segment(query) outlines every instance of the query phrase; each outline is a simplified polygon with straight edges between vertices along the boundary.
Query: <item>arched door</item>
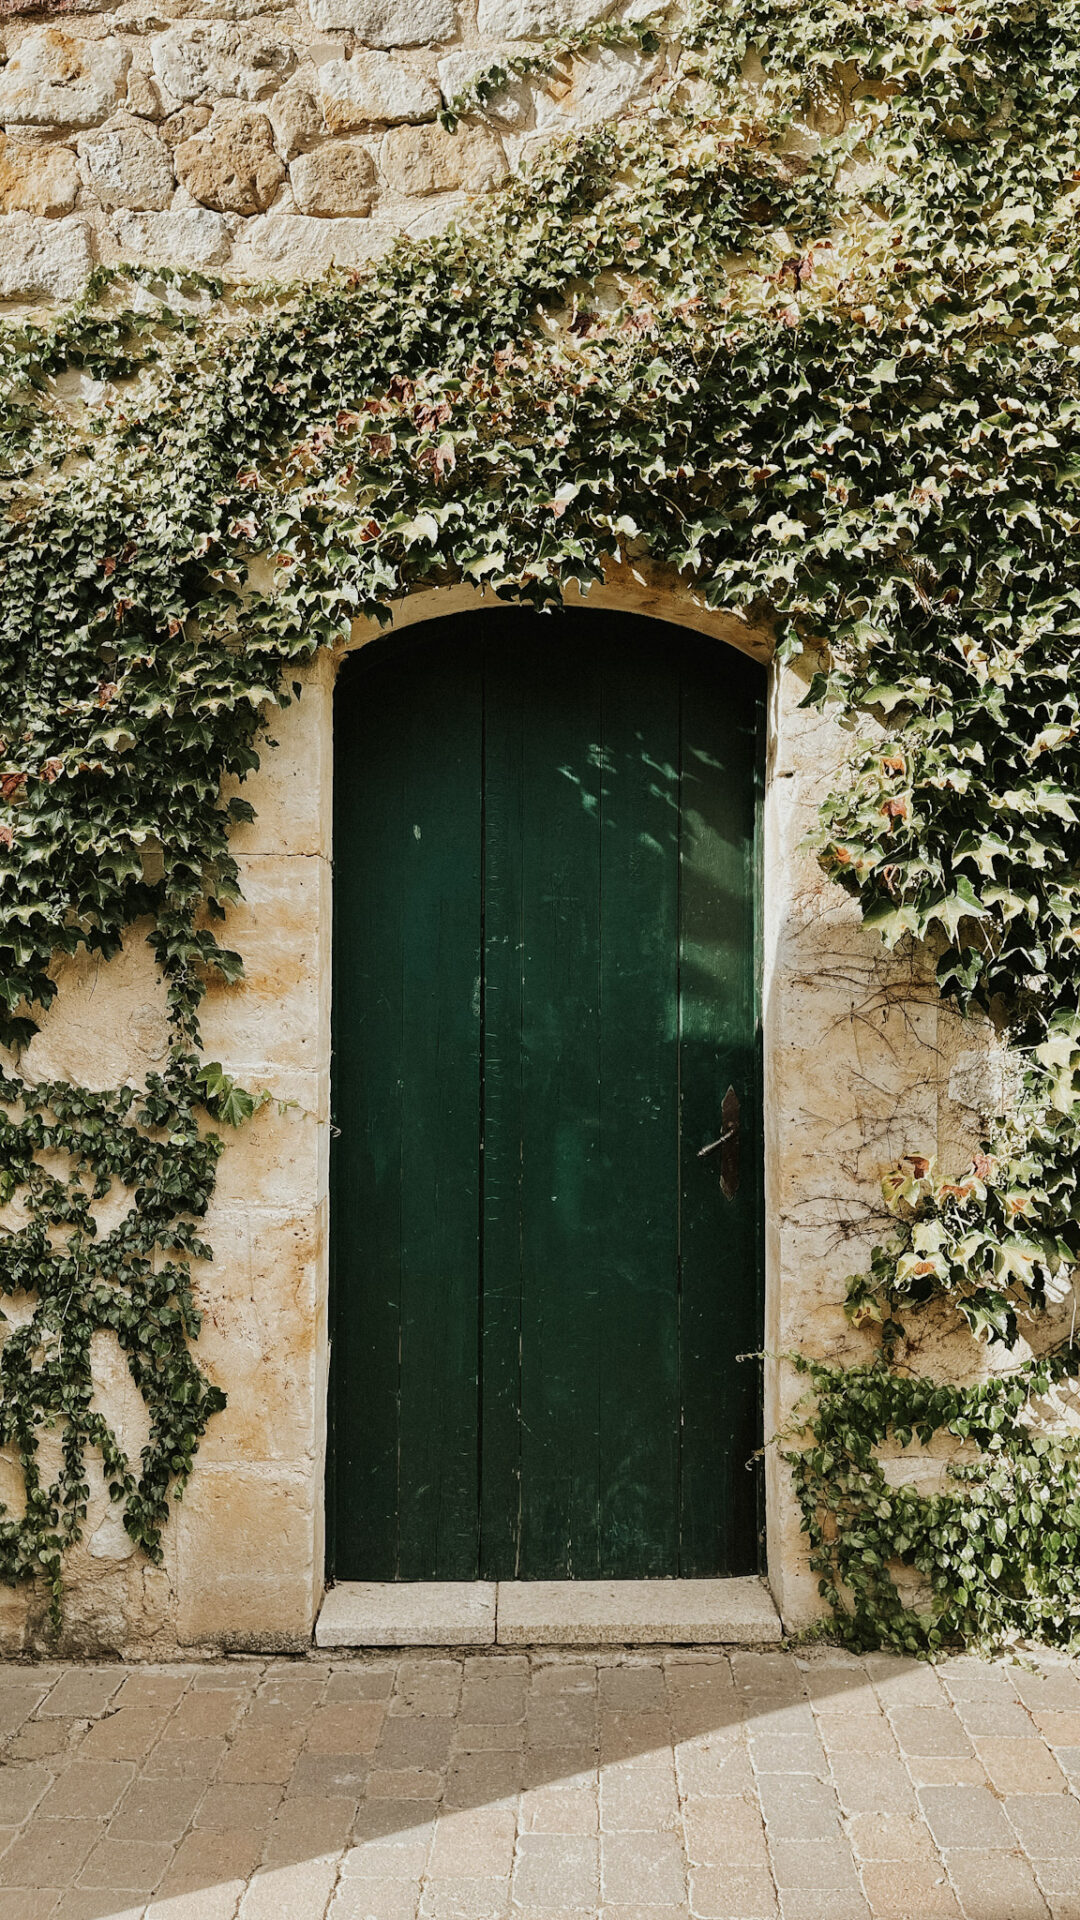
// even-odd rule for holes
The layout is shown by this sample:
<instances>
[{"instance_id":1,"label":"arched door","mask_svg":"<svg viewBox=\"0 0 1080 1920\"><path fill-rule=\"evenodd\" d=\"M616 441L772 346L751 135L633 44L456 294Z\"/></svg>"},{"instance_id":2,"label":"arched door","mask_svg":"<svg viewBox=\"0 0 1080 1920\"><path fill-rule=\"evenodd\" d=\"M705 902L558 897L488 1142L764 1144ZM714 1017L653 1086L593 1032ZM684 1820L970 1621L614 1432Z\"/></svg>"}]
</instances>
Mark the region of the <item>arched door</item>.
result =
<instances>
[{"instance_id":1,"label":"arched door","mask_svg":"<svg viewBox=\"0 0 1080 1920\"><path fill-rule=\"evenodd\" d=\"M748 1354L761 1346L760 1177L761 1104L755 954L758 788L764 673L733 650L658 622L586 611L546 617L510 609L437 621L410 637L372 643L346 663L337 697L335 783L333 1266L329 1518L330 1570L341 1580L618 1578L746 1573L758 1567L759 1367Z\"/></svg>"}]
</instances>

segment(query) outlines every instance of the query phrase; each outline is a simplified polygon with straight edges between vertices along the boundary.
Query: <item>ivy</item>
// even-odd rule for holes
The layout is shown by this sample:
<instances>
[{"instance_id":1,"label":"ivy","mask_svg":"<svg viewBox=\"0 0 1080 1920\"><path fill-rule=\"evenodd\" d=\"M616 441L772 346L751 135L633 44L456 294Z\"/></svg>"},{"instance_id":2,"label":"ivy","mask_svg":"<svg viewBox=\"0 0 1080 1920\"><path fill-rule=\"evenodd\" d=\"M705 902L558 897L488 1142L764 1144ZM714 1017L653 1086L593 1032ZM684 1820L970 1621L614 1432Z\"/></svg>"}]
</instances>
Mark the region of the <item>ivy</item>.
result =
<instances>
[{"instance_id":1,"label":"ivy","mask_svg":"<svg viewBox=\"0 0 1080 1920\"><path fill-rule=\"evenodd\" d=\"M131 1536L151 1552L219 1395L197 1367L191 1278L222 1136L253 1104L201 1050L198 1012L209 980L242 973L220 930L239 888L229 831L251 808L221 795L256 769L273 711L293 697L294 667L413 590L465 580L544 609L639 557L675 569L708 603L774 623L781 662L810 650L823 663L809 692L852 730L851 764L821 813L818 858L887 942L930 942L943 995L993 1020L1018 1064L1019 1100L965 1171L912 1156L885 1177L890 1235L849 1289L848 1314L872 1361L847 1369L806 1364L815 1399L789 1452L823 1590L849 1635L928 1650L955 1638L1074 1634L1074 1468L1070 1441L1033 1431L1028 1412L1048 1366L1069 1374L1071 1351L987 1389L931 1389L904 1372L928 1313L1008 1350L1080 1259L1076 1181L1080 1051L1080 720L1075 663L1080 632L1077 211L1080 206L1080 0L703 0L675 33L677 68L645 109L552 145L496 199L446 233L309 288L240 291L144 268L100 272L71 312L0 332L0 1040L12 1057L2 1085L2 1196L16 1209L0 1243L0 1287L19 1307L2 1354L4 1438L23 1467L26 1513L0 1513L0 1574L52 1581L86 1514L87 1450L97 1448ZM109 958L136 923L149 929L173 1035L166 1069L143 1086L94 1091L26 1079L19 1062L56 990L58 958L83 951ZM888 1488L872 1449L891 1435L960 1431L979 1451L942 1496ZM91 1405L90 1344L106 1328L118 1339L149 1412L150 1441L135 1464ZM534 79L593 45L653 46L653 16L540 50ZM447 111L471 111L526 68L508 62ZM93 1209L109 1194L127 1199L120 1225L99 1234ZM900 1563L930 1579L929 1602L905 1602ZM43 1473L40 1435L57 1428L60 1460Z\"/></svg>"}]
</instances>

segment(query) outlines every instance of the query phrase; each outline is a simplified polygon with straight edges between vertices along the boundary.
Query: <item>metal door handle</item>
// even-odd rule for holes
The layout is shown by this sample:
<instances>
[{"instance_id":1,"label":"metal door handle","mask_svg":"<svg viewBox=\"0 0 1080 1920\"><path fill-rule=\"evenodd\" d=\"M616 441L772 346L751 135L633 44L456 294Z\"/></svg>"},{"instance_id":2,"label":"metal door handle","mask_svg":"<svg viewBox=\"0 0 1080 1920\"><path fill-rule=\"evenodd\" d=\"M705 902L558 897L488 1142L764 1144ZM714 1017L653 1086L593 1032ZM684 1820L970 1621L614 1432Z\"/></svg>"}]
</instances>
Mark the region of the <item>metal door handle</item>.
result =
<instances>
[{"instance_id":1,"label":"metal door handle","mask_svg":"<svg viewBox=\"0 0 1080 1920\"><path fill-rule=\"evenodd\" d=\"M738 1189L740 1149L740 1103L733 1087L729 1086L722 1103L721 1114L724 1125L719 1137L699 1150L697 1157L702 1158L720 1150L720 1186L726 1198L732 1201Z\"/></svg>"}]
</instances>

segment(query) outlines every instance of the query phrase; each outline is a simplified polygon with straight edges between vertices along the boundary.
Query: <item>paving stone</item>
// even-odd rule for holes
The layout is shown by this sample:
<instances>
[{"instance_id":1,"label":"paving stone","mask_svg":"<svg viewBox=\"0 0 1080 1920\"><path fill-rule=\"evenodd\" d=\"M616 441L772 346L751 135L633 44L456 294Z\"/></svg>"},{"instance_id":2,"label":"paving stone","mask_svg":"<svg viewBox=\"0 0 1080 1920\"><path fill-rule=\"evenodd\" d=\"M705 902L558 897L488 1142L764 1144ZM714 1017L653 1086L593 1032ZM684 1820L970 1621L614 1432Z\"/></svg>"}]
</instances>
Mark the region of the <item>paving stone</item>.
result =
<instances>
[{"instance_id":1,"label":"paving stone","mask_svg":"<svg viewBox=\"0 0 1080 1920\"><path fill-rule=\"evenodd\" d=\"M853 1890L846 1893L831 1890L827 1892L791 1890L787 1889L781 1895L781 1920L870 1920L870 1910L861 1891Z\"/></svg>"},{"instance_id":2,"label":"paving stone","mask_svg":"<svg viewBox=\"0 0 1080 1920\"><path fill-rule=\"evenodd\" d=\"M369 1756L346 1754L313 1754L301 1753L286 1783L286 1798L317 1796L347 1799L355 1804L366 1790L371 1791L371 1772ZM226 1777L228 1764L222 1767L222 1778Z\"/></svg>"},{"instance_id":3,"label":"paving stone","mask_svg":"<svg viewBox=\"0 0 1080 1920\"><path fill-rule=\"evenodd\" d=\"M498 1879L478 1878L443 1880L429 1879L422 1892L419 1911L422 1920L506 1920L510 1910L510 1895L509 1882Z\"/></svg>"},{"instance_id":4,"label":"paving stone","mask_svg":"<svg viewBox=\"0 0 1080 1920\"><path fill-rule=\"evenodd\" d=\"M179 1841L190 1825L203 1793L202 1783L197 1780L178 1780L137 1778L129 1787L109 1824L108 1832L112 1839L136 1841L151 1836L161 1842Z\"/></svg>"},{"instance_id":5,"label":"paving stone","mask_svg":"<svg viewBox=\"0 0 1080 1920\"><path fill-rule=\"evenodd\" d=\"M917 1866L891 1862L867 1864L862 1871L863 1888L875 1920L961 1920L961 1911L953 1891L940 1867L929 1872ZM979 1920L1006 1920L1006 1916L981 1915Z\"/></svg>"},{"instance_id":6,"label":"paving stone","mask_svg":"<svg viewBox=\"0 0 1080 1920\"><path fill-rule=\"evenodd\" d=\"M365 1841L391 1839L399 1835L406 1839L426 1836L428 1843L433 1838L436 1804L415 1800L392 1801L391 1799L365 1801L359 1808L353 1826L352 1836L354 1845L358 1847Z\"/></svg>"},{"instance_id":7,"label":"paving stone","mask_svg":"<svg viewBox=\"0 0 1080 1920\"><path fill-rule=\"evenodd\" d=\"M895 1735L903 1752L910 1756L970 1756L972 1743L956 1716L946 1708L934 1709L901 1707L891 1711L889 1715Z\"/></svg>"},{"instance_id":8,"label":"paving stone","mask_svg":"<svg viewBox=\"0 0 1080 1920\"><path fill-rule=\"evenodd\" d=\"M818 1733L827 1751L831 1754L842 1752L882 1755L896 1754L896 1738L885 1715L845 1715L822 1711L816 1715Z\"/></svg>"},{"instance_id":9,"label":"paving stone","mask_svg":"<svg viewBox=\"0 0 1080 1920\"><path fill-rule=\"evenodd\" d=\"M146 1760L143 1771L148 1777L193 1778L205 1783L215 1776L227 1752L227 1741L222 1737L212 1737L174 1740L162 1738L153 1746ZM85 1742L79 1754L86 1754L87 1746Z\"/></svg>"},{"instance_id":10,"label":"paving stone","mask_svg":"<svg viewBox=\"0 0 1080 1920\"><path fill-rule=\"evenodd\" d=\"M525 1833L519 1840L512 1885L513 1897L516 1905L570 1909L596 1907L600 1889L598 1840L593 1834Z\"/></svg>"},{"instance_id":11,"label":"paving stone","mask_svg":"<svg viewBox=\"0 0 1080 1920\"><path fill-rule=\"evenodd\" d=\"M174 1848L170 1845L149 1840L131 1841L103 1838L93 1850L79 1876L79 1885L89 1888L114 1888L151 1893L161 1881L173 1858Z\"/></svg>"},{"instance_id":12,"label":"paving stone","mask_svg":"<svg viewBox=\"0 0 1080 1920\"><path fill-rule=\"evenodd\" d=\"M665 1712L650 1712L629 1714L606 1713L601 1715L599 1725L599 1748L603 1764L669 1748L672 1736L670 1716Z\"/></svg>"},{"instance_id":13,"label":"paving stone","mask_svg":"<svg viewBox=\"0 0 1080 1920\"><path fill-rule=\"evenodd\" d=\"M1080 1676L1069 1667L1062 1665L1048 1666L1041 1671L1033 1672L1017 1665L1011 1672L1012 1683L1021 1700L1031 1709L1060 1710L1080 1713Z\"/></svg>"},{"instance_id":14,"label":"paving stone","mask_svg":"<svg viewBox=\"0 0 1080 1920\"><path fill-rule=\"evenodd\" d=\"M431 1848L432 1832L425 1829L418 1832L410 1830L404 1836L396 1835L362 1842L349 1848L341 1858L340 1869L343 1878L381 1881L398 1878L419 1879L426 1870Z\"/></svg>"},{"instance_id":15,"label":"paving stone","mask_svg":"<svg viewBox=\"0 0 1080 1920\"><path fill-rule=\"evenodd\" d=\"M448 1718L405 1714L386 1718L373 1753L373 1766L384 1768L415 1767L439 1770L445 1765L450 1753L453 1722Z\"/></svg>"},{"instance_id":16,"label":"paving stone","mask_svg":"<svg viewBox=\"0 0 1080 1920\"><path fill-rule=\"evenodd\" d=\"M519 1805L518 1824L520 1833L595 1833L599 1825L598 1792L594 1784L569 1787L557 1784L550 1787L529 1788L522 1793Z\"/></svg>"},{"instance_id":17,"label":"paving stone","mask_svg":"<svg viewBox=\"0 0 1080 1920\"><path fill-rule=\"evenodd\" d=\"M1080 1858L1080 1803L1070 1795L1024 1794L1005 1796L1004 1807L1025 1851L1033 1858L1066 1856Z\"/></svg>"},{"instance_id":18,"label":"paving stone","mask_svg":"<svg viewBox=\"0 0 1080 1920\"><path fill-rule=\"evenodd\" d=\"M919 1791L919 1799L936 1843L939 1847L1009 1848L1015 1843L1002 1805L985 1786L960 1784L922 1787Z\"/></svg>"},{"instance_id":19,"label":"paving stone","mask_svg":"<svg viewBox=\"0 0 1080 1920\"><path fill-rule=\"evenodd\" d=\"M121 1667L102 1669L74 1667L62 1676L38 1709L41 1716L58 1715L76 1719L94 1719L104 1712L126 1676Z\"/></svg>"},{"instance_id":20,"label":"paving stone","mask_svg":"<svg viewBox=\"0 0 1080 1920\"><path fill-rule=\"evenodd\" d=\"M525 1722L520 1718L515 1720L484 1722L455 1721L452 1739L452 1752L456 1754L497 1750L519 1750L524 1746Z\"/></svg>"},{"instance_id":21,"label":"paving stone","mask_svg":"<svg viewBox=\"0 0 1080 1920\"><path fill-rule=\"evenodd\" d=\"M463 1681L463 1661L438 1658L434 1659L403 1660L399 1663L389 1704L390 1716L418 1714L439 1717L454 1715L458 1709Z\"/></svg>"},{"instance_id":22,"label":"paving stone","mask_svg":"<svg viewBox=\"0 0 1080 1920\"><path fill-rule=\"evenodd\" d=\"M832 1785L804 1775L760 1775L758 1781L758 1791L770 1840L831 1841L839 1837L839 1808Z\"/></svg>"},{"instance_id":23,"label":"paving stone","mask_svg":"<svg viewBox=\"0 0 1080 1920\"><path fill-rule=\"evenodd\" d=\"M984 1736L1026 1739L1038 1737L1038 1731L1027 1709L1016 1698L986 1697L956 1701L954 1709L966 1731L977 1739Z\"/></svg>"},{"instance_id":24,"label":"paving stone","mask_svg":"<svg viewBox=\"0 0 1080 1920\"><path fill-rule=\"evenodd\" d=\"M277 1811L282 1797L279 1788L262 1784L217 1783L207 1793L194 1817L194 1827L199 1828L230 1829L258 1828L269 1824Z\"/></svg>"},{"instance_id":25,"label":"paving stone","mask_svg":"<svg viewBox=\"0 0 1080 1920\"><path fill-rule=\"evenodd\" d=\"M1044 1739L1052 1746L1080 1746L1080 1713L1035 1707L1031 1709L1032 1720Z\"/></svg>"},{"instance_id":26,"label":"paving stone","mask_svg":"<svg viewBox=\"0 0 1080 1920\"><path fill-rule=\"evenodd\" d=\"M999 1793L1052 1794L1064 1791L1066 1783L1061 1769L1050 1750L1037 1738L1005 1738L990 1736L976 1739L976 1750L994 1789Z\"/></svg>"},{"instance_id":27,"label":"paving stone","mask_svg":"<svg viewBox=\"0 0 1080 1920\"><path fill-rule=\"evenodd\" d=\"M599 1676L600 1705L603 1711L632 1714L665 1710L667 1703L664 1670L660 1662L641 1664L621 1664L601 1669Z\"/></svg>"},{"instance_id":28,"label":"paving stone","mask_svg":"<svg viewBox=\"0 0 1080 1920\"><path fill-rule=\"evenodd\" d=\"M773 1736L753 1728L750 1737L750 1753L755 1773L809 1773L821 1777L828 1777L829 1764L820 1739L808 1736Z\"/></svg>"},{"instance_id":29,"label":"paving stone","mask_svg":"<svg viewBox=\"0 0 1080 1920\"><path fill-rule=\"evenodd\" d=\"M6 1742L4 1760L35 1760L55 1756L66 1752L83 1729L82 1722L62 1717L28 1719Z\"/></svg>"},{"instance_id":30,"label":"paving stone","mask_svg":"<svg viewBox=\"0 0 1080 1920\"><path fill-rule=\"evenodd\" d=\"M905 1756L905 1764L915 1787L960 1785L985 1786L985 1770L973 1751L970 1757L956 1756Z\"/></svg>"},{"instance_id":31,"label":"paving stone","mask_svg":"<svg viewBox=\"0 0 1080 1920\"><path fill-rule=\"evenodd\" d=\"M52 1818L92 1819L105 1817L112 1813L133 1778L133 1763L89 1761L73 1761L57 1778L41 1802L39 1811L42 1816Z\"/></svg>"},{"instance_id":32,"label":"paving stone","mask_svg":"<svg viewBox=\"0 0 1080 1920\"><path fill-rule=\"evenodd\" d=\"M377 1769L367 1775L366 1792L370 1799L383 1798L393 1800L412 1798L421 1801L437 1799L443 1790L442 1776L436 1772L417 1769ZM475 1793L463 1788L461 1797L450 1803L464 1805L475 1804L488 1797L483 1792Z\"/></svg>"},{"instance_id":33,"label":"paving stone","mask_svg":"<svg viewBox=\"0 0 1080 1920\"><path fill-rule=\"evenodd\" d=\"M188 1692L177 1705L169 1723L169 1739L175 1742L227 1735L233 1728L248 1701L238 1688Z\"/></svg>"},{"instance_id":34,"label":"paving stone","mask_svg":"<svg viewBox=\"0 0 1080 1920\"><path fill-rule=\"evenodd\" d=\"M225 1832L206 1829L188 1834L181 1843L158 1890L159 1897L191 1894L209 1886L219 1888L246 1881L257 1863L262 1835L252 1832Z\"/></svg>"},{"instance_id":35,"label":"paving stone","mask_svg":"<svg viewBox=\"0 0 1080 1920\"><path fill-rule=\"evenodd\" d=\"M759 1875L735 1869L690 1868L690 1910L697 1920L767 1920L776 1920L779 1910L771 1872L766 1868ZM608 1920L613 1908L603 1908L604 1920ZM677 1910L685 1916L686 1907ZM637 1909L643 1916L647 1909Z\"/></svg>"},{"instance_id":36,"label":"paving stone","mask_svg":"<svg viewBox=\"0 0 1080 1920\"><path fill-rule=\"evenodd\" d=\"M804 1890L849 1890L858 1886L856 1870L849 1847L841 1839L809 1841L769 1840L769 1853L773 1872L779 1889Z\"/></svg>"},{"instance_id":37,"label":"paving stone","mask_svg":"<svg viewBox=\"0 0 1080 1920\"><path fill-rule=\"evenodd\" d=\"M846 1831L859 1861L916 1861L921 1859L927 1864L937 1864L934 1846L927 1829L920 1817L886 1811L874 1811L857 1814L846 1822Z\"/></svg>"},{"instance_id":38,"label":"paving stone","mask_svg":"<svg viewBox=\"0 0 1080 1920\"><path fill-rule=\"evenodd\" d=\"M831 1769L840 1804L846 1813L853 1815L885 1808L894 1813L916 1815L919 1810L912 1784L902 1761L897 1755L857 1754L839 1753L832 1756Z\"/></svg>"},{"instance_id":39,"label":"paving stone","mask_svg":"<svg viewBox=\"0 0 1080 1920\"><path fill-rule=\"evenodd\" d=\"M602 1834L601 1839L601 1885L604 1903L675 1904L685 1900L687 1882L685 1856L679 1836L671 1833Z\"/></svg>"},{"instance_id":40,"label":"paving stone","mask_svg":"<svg viewBox=\"0 0 1080 1920\"><path fill-rule=\"evenodd\" d=\"M172 1708L166 1705L154 1706L139 1705L130 1707L120 1706L90 1727L78 1748L79 1757L88 1760L110 1760L123 1759L142 1761L154 1746L166 1725Z\"/></svg>"},{"instance_id":41,"label":"paving stone","mask_svg":"<svg viewBox=\"0 0 1080 1920\"><path fill-rule=\"evenodd\" d=\"M353 1822L354 1810L350 1802L339 1798L299 1797L286 1801L266 1830L261 1864L268 1866L292 1865L321 1853L340 1852L348 1842Z\"/></svg>"},{"instance_id":42,"label":"paving stone","mask_svg":"<svg viewBox=\"0 0 1080 1920\"><path fill-rule=\"evenodd\" d=\"M742 1742L719 1734L679 1743L675 1749L676 1767L680 1788L684 1794L717 1795L753 1791L754 1778L747 1749Z\"/></svg>"},{"instance_id":43,"label":"paving stone","mask_svg":"<svg viewBox=\"0 0 1080 1920\"><path fill-rule=\"evenodd\" d=\"M446 1785L446 1804L453 1806L465 1806L488 1803L517 1794L522 1784L522 1760L515 1752L492 1751L476 1754L455 1756L449 1763Z\"/></svg>"},{"instance_id":44,"label":"paving stone","mask_svg":"<svg viewBox=\"0 0 1080 1920\"><path fill-rule=\"evenodd\" d=\"M75 1888L61 1895L58 1905L50 1910L49 1920L141 1920L145 1910L145 1902L142 1894L118 1888L87 1889Z\"/></svg>"},{"instance_id":45,"label":"paving stone","mask_svg":"<svg viewBox=\"0 0 1080 1920\"><path fill-rule=\"evenodd\" d=\"M6 1765L0 1768L0 1826L20 1825L49 1790L54 1776L43 1767L30 1765Z\"/></svg>"},{"instance_id":46,"label":"paving stone","mask_svg":"<svg viewBox=\"0 0 1080 1920\"><path fill-rule=\"evenodd\" d=\"M224 1756L218 1775L220 1781L241 1784L286 1784L295 1769L300 1750L300 1740L284 1737L278 1730L262 1729L249 1732L242 1730L230 1744Z\"/></svg>"},{"instance_id":47,"label":"paving stone","mask_svg":"<svg viewBox=\"0 0 1080 1920\"><path fill-rule=\"evenodd\" d=\"M72 1884L101 1834L101 1827L94 1821L58 1820L45 1821L35 1818L24 1830L0 1858L0 1886L34 1889L48 1887L64 1890Z\"/></svg>"},{"instance_id":48,"label":"paving stone","mask_svg":"<svg viewBox=\"0 0 1080 1920\"><path fill-rule=\"evenodd\" d=\"M600 1823L605 1831L638 1831L671 1827L677 1822L679 1807L673 1759L670 1746L660 1750L647 1752L602 1768L600 1779Z\"/></svg>"},{"instance_id":49,"label":"paving stone","mask_svg":"<svg viewBox=\"0 0 1080 1920\"><path fill-rule=\"evenodd\" d=\"M327 1920L415 1920L419 1907L420 1881L413 1882L395 1879L384 1882L343 1881L339 1883L328 1911Z\"/></svg>"},{"instance_id":50,"label":"paving stone","mask_svg":"<svg viewBox=\"0 0 1080 1920\"><path fill-rule=\"evenodd\" d=\"M299 1920L323 1920L337 1879L337 1861L318 1858L304 1861L286 1867L259 1871L252 1879L240 1903L236 1920Z\"/></svg>"},{"instance_id":51,"label":"paving stone","mask_svg":"<svg viewBox=\"0 0 1080 1920\"><path fill-rule=\"evenodd\" d=\"M396 1662L378 1666L356 1663L333 1669L326 1686L324 1697L329 1702L357 1699L389 1699L393 1691L395 1680Z\"/></svg>"},{"instance_id":52,"label":"paving stone","mask_svg":"<svg viewBox=\"0 0 1080 1920\"><path fill-rule=\"evenodd\" d=\"M309 1724L304 1749L312 1754L373 1753L386 1717L385 1704L375 1701L355 1701L329 1704L316 1708Z\"/></svg>"},{"instance_id":53,"label":"paving stone","mask_svg":"<svg viewBox=\"0 0 1080 1920\"><path fill-rule=\"evenodd\" d=\"M477 1807L444 1811L437 1820L427 1871L436 1878L460 1876L509 1878L514 1862L516 1819L511 1807Z\"/></svg>"},{"instance_id":54,"label":"paving stone","mask_svg":"<svg viewBox=\"0 0 1080 1920\"><path fill-rule=\"evenodd\" d=\"M760 1807L752 1795L689 1799L685 1804L683 1822L687 1856L692 1864L717 1867L730 1866L755 1872L768 1869L764 1825Z\"/></svg>"},{"instance_id":55,"label":"paving stone","mask_svg":"<svg viewBox=\"0 0 1080 1920\"><path fill-rule=\"evenodd\" d=\"M1026 1861L1013 1855L994 1854L987 1856L976 1850L949 1851L945 1856L948 1873L967 1920L1027 1920L1047 1920L1048 1908L1031 1868Z\"/></svg>"},{"instance_id":56,"label":"paving stone","mask_svg":"<svg viewBox=\"0 0 1080 1920\"><path fill-rule=\"evenodd\" d=\"M56 1911L57 1897L55 1890L35 1891L28 1889L11 1890L0 1888L0 1920L49 1920Z\"/></svg>"}]
</instances>

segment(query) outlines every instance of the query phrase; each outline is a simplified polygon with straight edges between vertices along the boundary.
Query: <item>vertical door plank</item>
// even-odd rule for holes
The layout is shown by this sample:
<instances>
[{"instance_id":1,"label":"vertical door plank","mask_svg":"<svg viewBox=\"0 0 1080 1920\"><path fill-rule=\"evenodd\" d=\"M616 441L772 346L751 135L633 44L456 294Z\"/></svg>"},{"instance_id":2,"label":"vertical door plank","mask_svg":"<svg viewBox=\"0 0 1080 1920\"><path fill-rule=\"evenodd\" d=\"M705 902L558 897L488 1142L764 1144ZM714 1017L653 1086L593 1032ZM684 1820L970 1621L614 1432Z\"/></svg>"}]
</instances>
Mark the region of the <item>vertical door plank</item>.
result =
<instances>
[{"instance_id":1,"label":"vertical door plank","mask_svg":"<svg viewBox=\"0 0 1080 1920\"><path fill-rule=\"evenodd\" d=\"M507 1269L520 1272L519 1524L514 1568L501 1570L526 1578L589 1577L599 1566L599 1265L605 1218L599 1183L599 825L600 677L592 649L570 645L566 623L547 620L505 630L487 642L485 924L488 929L485 1010L485 1295L505 1294ZM515 1132L500 1123L501 1079L516 1072ZM494 944L493 929L517 930L521 938ZM485 1447L484 1482L501 1467ZM506 1512L511 1496L506 1490L493 1506Z\"/></svg>"},{"instance_id":2,"label":"vertical door plank","mask_svg":"<svg viewBox=\"0 0 1080 1920\"><path fill-rule=\"evenodd\" d=\"M679 687L677 673L642 623L591 615L585 639L600 651L603 664L600 915L600 1157L603 1222L599 1248L601 1575L615 1578L672 1575L678 1565L679 1315L678 1008Z\"/></svg>"},{"instance_id":3,"label":"vertical door plank","mask_svg":"<svg viewBox=\"0 0 1080 1920\"><path fill-rule=\"evenodd\" d=\"M682 669L681 882L679 1027L682 1182L682 1352L681 1573L685 1576L744 1573L758 1565L755 1480L748 1466L760 1439L759 1364L736 1358L760 1347L759 1175L761 1126L755 967L756 746L760 733L761 671L725 648L710 654L687 648ZM730 1085L739 1101L740 1180L733 1200L722 1194L720 1152L699 1159L699 1150L721 1136L723 1101Z\"/></svg>"},{"instance_id":4,"label":"vertical door plank","mask_svg":"<svg viewBox=\"0 0 1080 1920\"><path fill-rule=\"evenodd\" d=\"M477 656L445 634L407 652L351 662L339 697L335 858L335 1213L335 1433L338 1577L396 1579L475 1577L477 1566L479 991L480 895L480 682Z\"/></svg>"}]
</instances>

